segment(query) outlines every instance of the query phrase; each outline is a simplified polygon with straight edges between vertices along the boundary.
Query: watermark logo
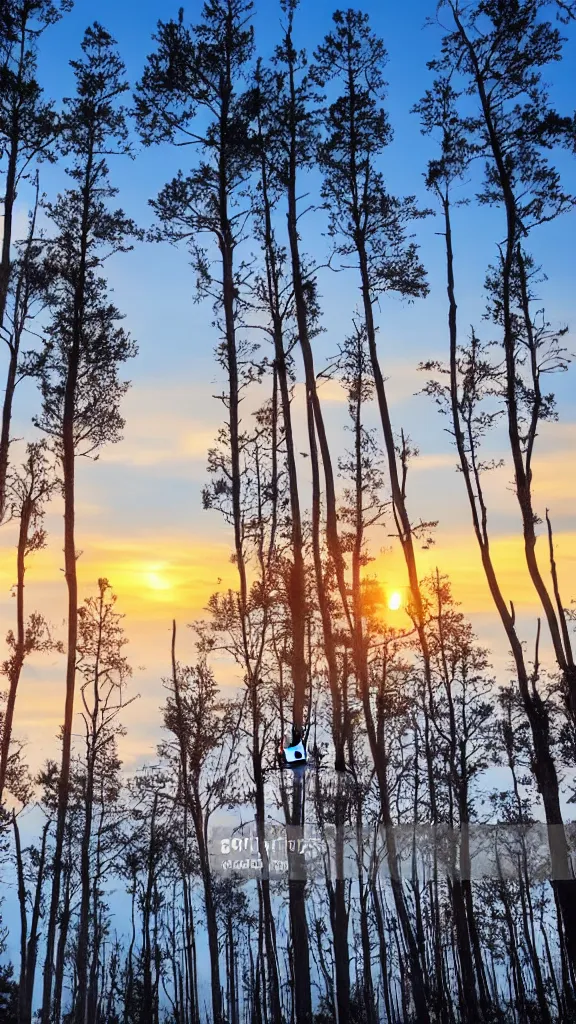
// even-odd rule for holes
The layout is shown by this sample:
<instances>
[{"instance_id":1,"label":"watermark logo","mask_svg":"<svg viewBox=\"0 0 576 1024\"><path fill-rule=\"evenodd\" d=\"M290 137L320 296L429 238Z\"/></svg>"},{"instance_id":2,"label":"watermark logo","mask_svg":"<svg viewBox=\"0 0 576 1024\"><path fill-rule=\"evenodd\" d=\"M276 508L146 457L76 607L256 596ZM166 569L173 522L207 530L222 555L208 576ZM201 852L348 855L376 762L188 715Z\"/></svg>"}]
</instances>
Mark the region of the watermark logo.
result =
<instances>
[{"instance_id":1,"label":"watermark logo","mask_svg":"<svg viewBox=\"0 0 576 1024\"><path fill-rule=\"evenodd\" d=\"M491 878L512 880L522 876L529 882L576 877L576 838L570 829L537 823L526 826L491 824L472 824L462 829L452 829L447 826L405 825L373 830L326 824L321 828L316 825L293 826L268 823L259 831L253 823L239 825L237 829L224 826L213 827L210 832L208 846L211 870L215 875L228 876L238 875L244 878L305 880L319 878L343 879L357 877L360 865L374 877L429 880L432 876L476 880ZM568 863L568 874L558 867Z\"/></svg>"}]
</instances>

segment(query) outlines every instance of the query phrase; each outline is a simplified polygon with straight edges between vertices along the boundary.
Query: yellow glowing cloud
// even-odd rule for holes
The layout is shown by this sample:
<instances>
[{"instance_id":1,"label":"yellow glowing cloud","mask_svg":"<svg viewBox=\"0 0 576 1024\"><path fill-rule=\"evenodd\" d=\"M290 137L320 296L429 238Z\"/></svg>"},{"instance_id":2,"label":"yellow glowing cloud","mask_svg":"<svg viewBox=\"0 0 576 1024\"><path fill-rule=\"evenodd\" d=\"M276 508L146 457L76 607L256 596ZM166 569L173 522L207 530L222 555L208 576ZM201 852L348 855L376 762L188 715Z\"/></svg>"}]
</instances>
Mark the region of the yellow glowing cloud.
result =
<instances>
[{"instance_id":1,"label":"yellow glowing cloud","mask_svg":"<svg viewBox=\"0 0 576 1024\"><path fill-rule=\"evenodd\" d=\"M97 502L80 497L78 536L79 601L96 591L96 579L106 575L118 596L118 611L126 614L125 626L130 642L127 652L135 673L129 692L143 694L127 711L125 722L131 732L125 742L127 758L136 762L140 753L152 751L159 721L158 709L164 699L160 680L170 672L171 619L178 619L178 658L192 664L197 656L194 633L185 626L203 616L210 595L221 588L237 588L237 570L230 560L233 536L208 516L203 531L214 527L213 535L195 534L167 507L165 528L138 535L127 528L101 527L97 520L115 506L111 494L94 486ZM464 614L480 617L489 632L488 642L506 658L506 644L498 624L470 523L464 492L458 505L454 505L454 491L444 487L447 480L456 480L453 454L425 454L412 465L411 510L416 517L424 499L432 517L441 519L433 548L417 551L419 577L432 574L437 567L451 578L454 596L461 603ZM542 429L542 452L534 467L534 493L540 515L548 505L555 525L555 542L562 597L567 605L576 593L576 531L571 520L576 501L576 474L573 470L576 430L575 424ZM542 612L526 568L516 500L509 488L510 466L486 475L486 490L493 530L491 552L506 601L513 601L517 612L534 618ZM37 766L43 757L56 754L56 737L63 713L64 656L34 657L25 671L18 699L16 733L29 740L29 759ZM153 439L148 409L134 423L126 443L106 452L102 459L130 462L148 478L150 462L167 462L171 450L170 474L180 458L188 474L191 459L202 457L214 434L208 426L192 432L182 391L182 412L178 407ZM49 547L31 556L26 579L26 607L44 612L53 624L56 637L65 640L66 589L63 571L61 500L56 500L48 515ZM406 570L399 546L388 539L391 550L376 557L367 570L380 579L389 613L399 612L408 601ZM10 588L15 583L17 523L4 525L0 539L0 610L2 635L14 624L15 601L10 598ZM225 685L243 685L240 670L224 662L215 664L217 679ZM536 551L544 577L550 582L546 533L541 529ZM344 396L334 387L323 396L324 401L340 402ZM507 535L498 534L496 525L499 520L511 525ZM161 414L169 416L169 400L165 395ZM301 418L302 449L307 445Z\"/></svg>"},{"instance_id":2,"label":"yellow glowing cloud","mask_svg":"<svg viewBox=\"0 0 576 1024\"><path fill-rule=\"evenodd\" d=\"M493 601L488 588L475 538L466 532L448 534L438 530L435 545L429 549L416 551L420 578L430 575L438 568L440 572L449 576L455 598L462 603L462 609L465 614L495 612ZM539 607L538 599L527 571L522 539L518 536L495 537L491 545L491 554L505 599L513 601L517 610L524 608L531 611ZM576 531L555 534L555 546L562 596L567 605L576 594L576 586L572 583L576 578ZM400 580L405 572L401 551L394 545L390 551L378 556L370 567L370 571L382 579L391 578ZM537 553L544 578L549 581L547 540L542 536L537 543Z\"/></svg>"},{"instance_id":3,"label":"yellow glowing cloud","mask_svg":"<svg viewBox=\"0 0 576 1024\"><path fill-rule=\"evenodd\" d=\"M237 570L230 560L231 538L218 542L183 535L166 537L156 533L142 538L83 536L79 561L80 599L95 592L97 577L107 575L118 597L118 611L126 614L125 627L130 642L126 651L135 673L127 695L142 694L122 718L130 732L122 753L133 764L140 755L152 753L160 725L159 708L165 700L160 680L170 673L171 618L178 621L177 652L183 663L193 663L197 656L194 632L186 626L203 615L210 594L219 589L237 586ZM64 656L34 657L25 671L18 697L16 735L28 741L27 756L35 769L46 756L55 756L57 734L63 711ZM465 614L488 613L492 622L494 610L474 538L463 528L461 533L438 532L436 545L429 550L417 552L420 577L433 573L437 566L452 579L454 595ZM31 557L25 596L28 610L37 609L49 615L56 636L65 641L66 595L60 537L55 537L50 547ZM538 614L538 602L527 573L521 540L518 536L494 538L492 553L506 599L513 601L518 613ZM394 545L389 553L379 555L369 568L387 589L392 579L396 587L387 591L386 602L391 613L404 607L406 592L405 568L400 551ZM11 524L4 534L5 547L0 549L0 607L4 632L14 623L15 603L8 594L15 577L14 531ZM558 533L555 539L564 600L567 604L575 594L569 589L576 576L576 532ZM218 662L214 667L220 684L242 686L241 672L233 665ZM547 573L547 551L545 537L541 537L537 549L543 572ZM497 631L496 646L505 644Z\"/></svg>"},{"instance_id":4,"label":"yellow glowing cloud","mask_svg":"<svg viewBox=\"0 0 576 1024\"><path fill-rule=\"evenodd\" d=\"M201 615L211 594L222 587L236 587L237 579L235 569L230 563L230 550L228 544L184 537L168 539L156 536L136 541L116 538L112 543L99 539L85 545L84 554L79 563L79 574L84 585L90 585L101 575L106 575L119 595L119 600L127 614L141 621L155 619L165 614L156 607L159 603L169 607L170 614L188 616L188 621ZM162 555L162 562L155 559L160 551Z\"/></svg>"},{"instance_id":5,"label":"yellow glowing cloud","mask_svg":"<svg viewBox=\"0 0 576 1024\"><path fill-rule=\"evenodd\" d=\"M118 608L132 620L149 621L164 617L168 612L158 610L158 604L169 605L168 613L192 620L202 614L211 593L223 587L236 587L237 573L230 561L230 545L225 542L220 543L171 534L169 538L157 535L138 538L123 537L83 536L77 565L81 599L93 591L99 577L107 577L118 596ZM65 585L63 573L63 555L59 539L55 537L50 545L30 558L26 581L26 600L29 611L36 608L49 614L53 620L65 614ZM10 590L16 577L15 552L7 530L3 538L6 545L0 548L0 603L9 602ZM12 609L9 603L3 617L5 627L11 624Z\"/></svg>"},{"instance_id":6,"label":"yellow glowing cloud","mask_svg":"<svg viewBox=\"0 0 576 1024\"><path fill-rule=\"evenodd\" d=\"M189 615L188 621L201 614L211 594L218 589L237 586L237 572L230 560L231 542L172 535L168 538L156 535L141 538L92 536L82 538L78 570L81 596L92 591L99 576L106 576L119 596L119 609L138 621L149 621L165 614L158 609L158 603L169 604L175 615ZM416 552L420 578L435 572L436 567L451 578L455 597L462 602L464 612L493 612L493 602L487 586L475 538L463 527L459 532L437 530L435 546ZM54 617L65 612L65 590L62 553L59 540L55 538L52 545L29 558L26 593L27 607L45 610ZM538 607L538 600L527 572L522 538L515 535L495 537L491 545L491 553L506 600L531 608ZM402 589L405 585L405 568L400 550L393 544L390 550L377 556L368 569L382 582L392 579L398 582L387 598L389 610L398 610L403 604ZM562 596L566 604L576 595L571 589L576 576L576 532L559 532L554 537ZM0 603L5 605L4 626L10 627L13 609L9 591L16 578L14 526L4 527L4 544L0 549ZM549 577L547 538L541 535L536 546L543 577Z\"/></svg>"}]
</instances>

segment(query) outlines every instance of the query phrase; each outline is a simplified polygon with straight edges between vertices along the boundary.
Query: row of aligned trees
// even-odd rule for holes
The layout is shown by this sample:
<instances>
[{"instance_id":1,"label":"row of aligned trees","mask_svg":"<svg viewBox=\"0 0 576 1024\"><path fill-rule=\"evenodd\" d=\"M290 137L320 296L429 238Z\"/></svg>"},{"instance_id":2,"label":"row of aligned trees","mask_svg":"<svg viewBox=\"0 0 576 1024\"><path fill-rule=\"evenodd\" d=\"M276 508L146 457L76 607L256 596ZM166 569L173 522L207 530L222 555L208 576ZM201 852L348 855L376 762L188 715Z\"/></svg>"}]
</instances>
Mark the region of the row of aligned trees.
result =
<instances>
[{"instance_id":1,"label":"row of aligned trees","mask_svg":"<svg viewBox=\"0 0 576 1024\"><path fill-rule=\"evenodd\" d=\"M0 274L0 318L9 357L0 446L0 504L4 521L17 521L16 624L7 635L6 696L0 723L0 797L4 810L2 840L18 913L19 958L0 973L0 1006L7 1021L92 1024L344 1022L570 1021L576 1014L576 894L566 808L572 793L576 680L566 596L561 594L551 515L534 504L532 470L539 425L556 414L546 375L568 367L562 334L537 308L540 271L530 245L534 229L571 211L574 204L551 158L574 145L574 119L554 110L544 84L545 69L562 58L563 30L576 8L558 0L441 0L437 13L443 38L430 89L415 109L435 148L425 180L443 220L447 291L447 360L427 361L425 389L447 416L486 578L512 659L512 678L497 681L441 570L424 580L417 560L435 525L416 518L407 497L412 443L392 419L378 334L388 293L419 300L429 290L413 233L427 210L390 192L381 167L393 134L384 105L386 49L359 10L340 11L309 63L295 43L298 3L281 0L282 35L270 62L256 53L250 2L209 0L198 24L161 20L133 100L114 41L97 22L86 31L74 70L76 90L59 111L43 98L36 71L39 38L71 5L43 0L9 0L2 8L0 128L4 179L4 233ZM118 753L129 668L122 621L107 579L84 601L78 591L75 522L75 462L121 436L122 366L136 350L108 293L103 264L144 236L115 204L109 161L133 156L128 116L144 146L172 147L187 163L155 198L149 241L182 244L191 256L199 297L212 304L225 417L209 457L204 506L223 515L231 530L239 587L212 596L205 621L196 624L197 664L179 663L175 626L157 764L126 780ZM527 569L542 608L531 656L492 556L483 444L504 421ZM349 430L335 448L327 427L315 341L323 327L318 272L302 241L313 188L327 216L330 266L354 277L359 298L330 371L348 396ZM31 780L17 736L18 690L25 661L44 650L65 654L65 702L60 757ZM458 259L451 227L463 192L502 221L485 284L486 312L482 325L463 338L458 320ZM56 490L63 494L67 636L55 637L43 616L25 607L25 573L30 555L46 543L43 513ZM232 808L253 826L263 862L252 880L215 874L209 832ZM391 628L370 563L383 528L396 538L406 564L408 628ZM289 880L275 879L265 842L271 812L293 835L306 824L322 838L313 877L301 852L289 851ZM14 390L25 376L38 381L40 404L22 467L10 460ZM305 776L270 773L279 736L309 724L314 763ZM41 162L63 160L68 185L53 201L40 192ZM211 667L216 655L235 663L244 683L232 698L223 697ZM14 239L14 207L24 187L36 197L26 239ZM34 806L41 825L28 847L23 840L21 810ZM307 444L303 461L295 395L302 393ZM555 663L543 664L541 634L550 638ZM535 539L544 519L544 557ZM481 852L488 869L473 876ZM83 737L73 744L76 712Z\"/></svg>"}]
</instances>

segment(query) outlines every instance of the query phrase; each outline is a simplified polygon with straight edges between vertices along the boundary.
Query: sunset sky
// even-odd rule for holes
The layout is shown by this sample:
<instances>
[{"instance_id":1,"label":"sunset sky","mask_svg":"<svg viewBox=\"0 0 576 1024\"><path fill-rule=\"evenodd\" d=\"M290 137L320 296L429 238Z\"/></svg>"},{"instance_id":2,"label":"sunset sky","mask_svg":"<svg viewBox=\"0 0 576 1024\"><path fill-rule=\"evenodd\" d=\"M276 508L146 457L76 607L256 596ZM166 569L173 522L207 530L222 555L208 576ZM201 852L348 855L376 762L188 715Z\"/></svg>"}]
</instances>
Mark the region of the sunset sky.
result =
<instances>
[{"instance_id":1,"label":"sunset sky","mask_svg":"<svg viewBox=\"0 0 576 1024\"><path fill-rule=\"evenodd\" d=\"M217 585L235 585L230 534L218 513L202 511L201 491L206 479L206 455L224 412L215 396L222 386L214 362L210 307L194 303L193 276L185 250L143 243L109 263L109 282L140 352L126 370L133 384L122 408L127 421L124 440L78 468L77 540L82 597L94 592L97 577L107 576L118 594L118 610L125 612L134 676L132 692L142 695L125 714L124 762L131 768L153 755L162 698L161 676L168 671L171 618L179 622L181 660L194 657L193 634L184 627L198 617ZM494 665L505 674L507 661L470 528L469 511L444 422L429 399L417 394L426 379L415 369L421 359L442 358L448 352L443 252L438 218L429 217L415 226L430 284L430 296L410 306L390 297L381 303L379 345L396 430L403 426L421 452L409 473L409 506L415 518L439 520L435 547L420 554L421 576L438 566L452 577L455 595L494 654ZM425 64L437 51L441 31L434 27L415 29L436 6L431 0L415 0L403 5L370 0L363 5L389 48L389 110L396 137L383 163L391 192L416 195L422 206L431 205L421 178L434 144L420 135L417 117L409 112L431 80ZM68 59L77 56L84 27L96 18L116 37L132 85L140 76L159 9L157 0L78 0L72 13L45 34L39 74L47 95L59 100L74 88ZM573 369L556 380L560 421L542 429L535 467L535 492L540 513L549 506L555 529L564 599L576 598L576 373ZM53 656L34 659L26 668L18 699L15 733L28 742L28 759L34 768L56 750L55 736L62 719L64 658ZM536 605L523 565L517 508L510 487L510 464L492 474L487 486L496 561L501 569L507 597L514 600L528 642L534 637ZM456 228L457 282L461 331L474 322L481 330L483 277L502 230L500 215L471 205L458 211ZM532 244L547 276L539 291L552 324L571 326L566 347L574 351L576 322L574 224L565 219L541 228ZM123 159L111 160L112 179L120 188L119 204L143 226L153 223L147 202L178 169L190 167L194 154L163 147L143 151L134 135L137 164ZM63 639L66 600L62 548L62 507L57 499L48 513L49 547L30 560L26 591L27 607L44 610ZM358 296L355 276L321 270L320 288L324 333L315 341L317 370L327 364L347 332ZM329 28L333 4L323 0L303 0L297 22L298 41L311 52ZM4 632L12 625L14 605L9 592L15 577L15 531L10 525L2 527L0 559L0 610ZM335 455L345 442L346 398L337 384L328 382L320 390ZM576 41L574 34L563 63L554 73L551 91L562 111L573 107ZM403 564L383 531L373 568L388 589L404 586ZM319 264L325 260L329 245L323 213L315 212L302 223L303 247ZM276 4L259 2L255 22L260 51L271 53L279 34L280 16ZM38 404L33 385L24 385L17 397L13 437L32 438L30 419ZM41 187L52 197L64 184L63 166L42 168ZM303 391L296 388L298 450L306 448ZM569 187L576 188L576 162L568 154L558 158ZM504 450L505 437L496 433L490 442L494 458ZM308 504L307 463L301 461L303 497ZM21 199L17 223L24 228L28 201ZM188 3L185 18L196 22L200 6ZM234 671L222 666L222 683L234 684ZM179 4L163 4L164 17L176 16Z\"/></svg>"}]
</instances>

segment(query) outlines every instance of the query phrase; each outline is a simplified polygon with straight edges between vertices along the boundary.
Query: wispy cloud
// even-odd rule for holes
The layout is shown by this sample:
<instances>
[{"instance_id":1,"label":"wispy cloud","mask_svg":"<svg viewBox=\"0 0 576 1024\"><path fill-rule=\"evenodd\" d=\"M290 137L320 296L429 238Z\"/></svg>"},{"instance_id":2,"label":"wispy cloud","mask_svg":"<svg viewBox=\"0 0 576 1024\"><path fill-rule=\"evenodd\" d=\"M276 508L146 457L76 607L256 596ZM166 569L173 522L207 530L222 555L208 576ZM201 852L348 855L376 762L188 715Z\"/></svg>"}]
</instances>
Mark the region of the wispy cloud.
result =
<instances>
[{"instance_id":1,"label":"wispy cloud","mask_svg":"<svg viewBox=\"0 0 576 1024\"><path fill-rule=\"evenodd\" d=\"M205 462L208 449L213 445L221 410L212 397L209 386L181 386L160 382L156 385L149 383L135 385L128 393L123 404L126 426L123 439L119 444L110 446L102 452L101 461L106 464L114 463L146 468L154 466L165 467L172 472L177 464L184 464L189 468L191 462Z\"/></svg>"},{"instance_id":2,"label":"wispy cloud","mask_svg":"<svg viewBox=\"0 0 576 1024\"><path fill-rule=\"evenodd\" d=\"M457 458L456 454L440 453L432 453L430 454L421 454L410 461L410 473L433 470L446 469L455 470L457 463Z\"/></svg>"}]
</instances>

